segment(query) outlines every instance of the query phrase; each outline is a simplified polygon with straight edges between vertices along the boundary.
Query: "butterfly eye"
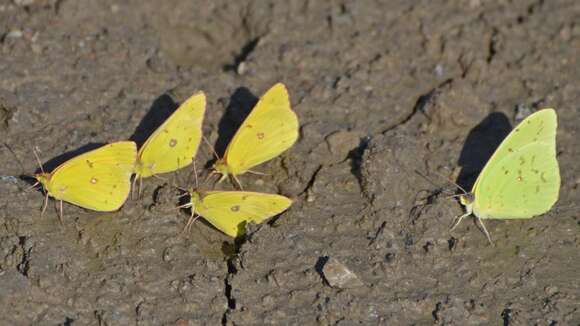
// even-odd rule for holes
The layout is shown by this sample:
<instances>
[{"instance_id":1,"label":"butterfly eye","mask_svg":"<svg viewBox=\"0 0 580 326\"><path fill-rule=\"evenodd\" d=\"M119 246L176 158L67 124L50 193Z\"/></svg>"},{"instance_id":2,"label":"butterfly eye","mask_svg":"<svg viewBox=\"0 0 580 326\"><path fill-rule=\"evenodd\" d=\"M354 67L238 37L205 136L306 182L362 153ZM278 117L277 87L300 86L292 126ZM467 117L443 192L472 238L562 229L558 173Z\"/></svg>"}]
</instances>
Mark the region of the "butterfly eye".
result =
<instances>
[{"instance_id":1,"label":"butterfly eye","mask_svg":"<svg viewBox=\"0 0 580 326\"><path fill-rule=\"evenodd\" d=\"M469 205L473 203L475 199L475 197L473 193L468 193L460 196L460 200L461 204L465 206Z\"/></svg>"}]
</instances>

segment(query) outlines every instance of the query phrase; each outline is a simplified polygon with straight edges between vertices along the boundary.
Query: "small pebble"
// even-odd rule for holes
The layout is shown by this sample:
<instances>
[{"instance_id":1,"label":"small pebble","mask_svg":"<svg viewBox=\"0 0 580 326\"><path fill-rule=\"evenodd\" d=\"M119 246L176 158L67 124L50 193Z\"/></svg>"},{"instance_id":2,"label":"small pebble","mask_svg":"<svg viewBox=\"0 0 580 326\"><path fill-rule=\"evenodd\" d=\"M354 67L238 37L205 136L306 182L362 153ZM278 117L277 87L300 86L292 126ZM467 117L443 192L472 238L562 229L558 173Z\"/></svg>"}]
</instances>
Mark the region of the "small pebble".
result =
<instances>
[{"instance_id":1,"label":"small pebble","mask_svg":"<svg viewBox=\"0 0 580 326\"><path fill-rule=\"evenodd\" d=\"M12 30L6 34L6 38L21 38L23 36L23 32L20 30Z\"/></svg>"},{"instance_id":2,"label":"small pebble","mask_svg":"<svg viewBox=\"0 0 580 326\"><path fill-rule=\"evenodd\" d=\"M532 108L524 104L519 104L517 105L516 105L514 121L516 125L520 123L522 121L527 117L533 113Z\"/></svg>"},{"instance_id":3,"label":"small pebble","mask_svg":"<svg viewBox=\"0 0 580 326\"><path fill-rule=\"evenodd\" d=\"M247 66L245 62L240 62L237 67L236 71L238 75L244 75L247 71Z\"/></svg>"},{"instance_id":4,"label":"small pebble","mask_svg":"<svg viewBox=\"0 0 580 326\"><path fill-rule=\"evenodd\" d=\"M336 288L341 288L343 289L359 287L364 285L357 276L356 274L351 271L345 266L337 260L333 258L330 258L323 268L323 273L324 277L330 286Z\"/></svg>"}]
</instances>

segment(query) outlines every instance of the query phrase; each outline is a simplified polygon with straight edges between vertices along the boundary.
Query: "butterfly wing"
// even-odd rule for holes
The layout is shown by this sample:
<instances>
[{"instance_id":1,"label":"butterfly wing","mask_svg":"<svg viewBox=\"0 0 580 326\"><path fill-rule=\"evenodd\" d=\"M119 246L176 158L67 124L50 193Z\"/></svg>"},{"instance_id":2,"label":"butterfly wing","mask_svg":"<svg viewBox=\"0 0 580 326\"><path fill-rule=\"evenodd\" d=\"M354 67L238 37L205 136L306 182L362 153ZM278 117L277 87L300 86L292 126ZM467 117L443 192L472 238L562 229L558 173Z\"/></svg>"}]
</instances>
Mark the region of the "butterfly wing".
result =
<instances>
[{"instance_id":1,"label":"butterfly wing","mask_svg":"<svg viewBox=\"0 0 580 326\"><path fill-rule=\"evenodd\" d=\"M124 141L109 144L71 159L58 167L51 175L47 189L50 195L57 199L72 203L81 207L97 211L113 211L119 209L127 199L130 189L130 179L134 168L137 152L135 143L131 141Z\"/></svg>"},{"instance_id":2,"label":"butterfly wing","mask_svg":"<svg viewBox=\"0 0 580 326\"><path fill-rule=\"evenodd\" d=\"M265 93L242 124L226 149L225 158L229 171L234 175L241 174L252 168L277 156L292 146L298 138L298 119L295 113L291 108L287 89L282 83L278 83Z\"/></svg>"},{"instance_id":3,"label":"butterfly wing","mask_svg":"<svg viewBox=\"0 0 580 326\"><path fill-rule=\"evenodd\" d=\"M554 205L559 196L560 178L558 163L556 157L556 140L557 118L554 109L545 109L532 114L518 125L506 138L500 145L482 171L473 187L473 193L475 194L474 213L481 218L501 219L520 218L528 218L545 213Z\"/></svg>"},{"instance_id":4,"label":"butterfly wing","mask_svg":"<svg viewBox=\"0 0 580 326\"><path fill-rule=\"evenodd\" d=\"M195 212L203 217L219 230L232 237L236 237L242 235L245 231L244 227L245 223L253 222L259 224L268 218L279 214L288 209L292 202L289 198L280 195L263 193L236 191L210 191L199 195L198 200L193 203Z\"/></svg>"},{"instance_id":5,"label":"butterfly wing","mask_svg":"<svg viewBox=\"0 0 580 326\"><path fill-rule=\"evenodd\" d=\"M199 92L188 99L153 133L143 145L139 151L138 156L138 161L136 165L136 174L140 177L148 177L155 174L170 172L182 168L191 164L196 153L202 136L202 124L205 112L206 104L206 99L203 92Z\"/></svg>"}]
</instances>

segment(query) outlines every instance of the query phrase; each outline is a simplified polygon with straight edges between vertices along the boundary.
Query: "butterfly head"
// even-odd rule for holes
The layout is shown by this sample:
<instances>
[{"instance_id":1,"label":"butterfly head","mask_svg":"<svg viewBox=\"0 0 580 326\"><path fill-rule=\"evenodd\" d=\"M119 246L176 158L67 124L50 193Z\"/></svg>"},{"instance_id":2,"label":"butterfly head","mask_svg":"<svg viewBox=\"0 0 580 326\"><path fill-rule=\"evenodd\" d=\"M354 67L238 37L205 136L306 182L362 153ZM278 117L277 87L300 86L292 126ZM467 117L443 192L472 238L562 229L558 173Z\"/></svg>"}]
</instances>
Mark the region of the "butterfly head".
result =
<instances>
[{"instance_id":1,"label":"butterfly head","mask_svg":"<svg viewBox=\"0 0 580 326\"><path fill-rule=\"evenodd\" d=\"M215 173L219 173L221 176L219 182L221 182L226 179L230 172L228 167L227 164L224 159L220 159L214 163L213 168L215 172Z\"/></svg>"},{"instance_id":2,"label":"butterfly head","mask_svg":"<svg viewBox=\"0 0 580 326\"><path fill-rule=\"evenodd\" d=\"M189 190L190 198L190 202L192 207L194 207L201 203L203 200L204 194L198 190L194 188Z\"/></svg>"},{"instance_id":3,"label":"butterfly head","mask_svg":"<svg viewBox=\"0 0 580 326\"><path fill-rule=\"evenodd\" d=\"M470 193L466 193L460 196L459 197L460 203L465 206L469 206L472 205L475 200L475 196L473 193L469 192Z\"/></svg>"},{"instance_id":4,"label":"butterfly head","mask_svg":"<svg viewBox=\"0 0 580 326\"><path fill-rule=\"evenodd\" d=\"M43 173L38 173L34 175L35 179L41 184L42 184L45 189L47 189L50 181L51 174L42 172Z\"/></svg>"}]
</instances>

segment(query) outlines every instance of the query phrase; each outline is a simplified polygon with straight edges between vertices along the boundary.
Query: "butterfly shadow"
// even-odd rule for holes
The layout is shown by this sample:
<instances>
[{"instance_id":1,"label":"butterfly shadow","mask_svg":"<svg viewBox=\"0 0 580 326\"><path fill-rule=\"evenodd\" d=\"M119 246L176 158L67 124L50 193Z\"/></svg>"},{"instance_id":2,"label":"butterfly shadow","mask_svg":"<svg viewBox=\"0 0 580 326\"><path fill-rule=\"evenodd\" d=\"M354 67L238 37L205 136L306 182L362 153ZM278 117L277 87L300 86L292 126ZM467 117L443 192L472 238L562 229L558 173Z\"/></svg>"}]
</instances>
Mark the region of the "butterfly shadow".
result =
<instances>
[{"instance_id":1,"label":"butterfly shadow","mask_svg":"<svg viewBox=\"0 0 580 326\"><path fill-rule=\"evenodd\" d=\"M130 139L136 143L139 149L144 143L173 113L179 106L168 94L163 94L154 100L149 109L149 110L138 125Z\"/></svg>"},{"instance_id":2,"label":"butterfly shadow","mask_svg":"<svg viewBox=\"0 0 580 326\"><path fill-rule=\"evenodd\" d=\"M245 87L241 87L236 89L231 97L230 97L228 105L226 107L226 113L223 115L218 124L218 138L215 144L215 152L222 158L228 145L238 129L257 103L259 99Z\"/></svg>"},{"instance_id":3,"label":"butterfly shadow","mask_svg":"<svg viewBox=\"0 0 580 326\"><path fill-rule=\"evenodd\" d=\"M457 184L467 191L471 189L477 177L497 148L510 132L512 128L508 118L505 114L497 112L493 112L469 132L460 154L457 165L461 166L461 171L456 181Z\"/></svg>"}]
</instances>

